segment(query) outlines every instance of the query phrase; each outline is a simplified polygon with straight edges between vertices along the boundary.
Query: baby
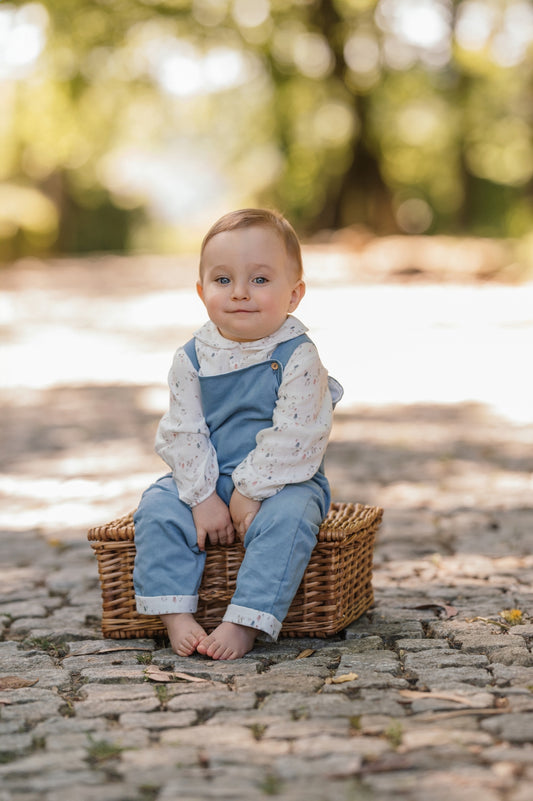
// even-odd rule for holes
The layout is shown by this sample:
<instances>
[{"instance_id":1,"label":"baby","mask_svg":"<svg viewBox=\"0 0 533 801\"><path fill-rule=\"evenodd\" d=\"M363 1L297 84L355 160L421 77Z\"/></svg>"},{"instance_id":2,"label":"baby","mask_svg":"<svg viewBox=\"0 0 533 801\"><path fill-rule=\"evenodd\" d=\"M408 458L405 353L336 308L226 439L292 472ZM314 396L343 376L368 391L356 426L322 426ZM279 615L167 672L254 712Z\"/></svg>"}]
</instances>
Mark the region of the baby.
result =
<instances>
[{"instance_id":1,"label":"baby","mask_svg":"<svg viewBox=\"0 0 533 801\"><path fill-rule=\"evenodd\" d=\"M159 426L154 447L172 470L145 491L134 518L136 551L134 578L137 610L142 614L161 616L174 651L183 657L198 652L213 659L237 659L251 650L258 634L275 641L310 558L320 525L330 505L330 493L322 462L332 424L332 408L343 390L326 372L303 324L292 315L305 293L300 245L292 226L278 213L260 209L246 209L226 214L212 226L202 242L197 290L210 318L184 347L177 349L169 375L170 405ZM205 542L231 544L237 536L244 544L245 555L238 574L236 591L219 626L209 635L194 618L205 559Z\"/></svg>"}]
</instances>

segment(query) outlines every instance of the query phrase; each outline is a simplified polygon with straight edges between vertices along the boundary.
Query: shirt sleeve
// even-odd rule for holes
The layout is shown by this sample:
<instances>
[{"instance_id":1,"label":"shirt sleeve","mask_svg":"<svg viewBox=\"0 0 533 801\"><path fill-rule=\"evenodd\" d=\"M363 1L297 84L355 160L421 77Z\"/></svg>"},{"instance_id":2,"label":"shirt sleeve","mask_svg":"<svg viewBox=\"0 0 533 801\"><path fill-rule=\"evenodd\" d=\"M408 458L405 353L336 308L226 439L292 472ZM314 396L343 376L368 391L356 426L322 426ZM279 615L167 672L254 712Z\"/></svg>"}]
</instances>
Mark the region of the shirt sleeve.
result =
<instances>
[{"instance_id":1,"label":"shirt sleeve","mask_svg":"<svg viewBox=\"0 0 533 801\"><path fill-rule=\"evenodd\" d=\"M279 390L271 427L261 430L256 438L256 446L236 468L233 473L233 480L236 487L244 496L257 500L262 500L277 493L287 484L303 482L312 477L319 468L326 449L332 424L332 400L328 385L328 375L319 358L315 345L311 343L304 343L296 349L287 363Z\"/></svg>"},{"instance_id":2,"label":"shirt sleeve","mask_svg":"<svg viewBox=\"0 0 533 801\"><path fill-rule=\"evenodd\" d=\"M169 409L159 423L155 443L155 450L170 468L182 501L192 507L209 497L215 491L219 472L216 454L209 437L209 430L203 414L198 375L184 350L180 348L175 354L168 378L170 397Z\"/></svg>"}]
</instances>

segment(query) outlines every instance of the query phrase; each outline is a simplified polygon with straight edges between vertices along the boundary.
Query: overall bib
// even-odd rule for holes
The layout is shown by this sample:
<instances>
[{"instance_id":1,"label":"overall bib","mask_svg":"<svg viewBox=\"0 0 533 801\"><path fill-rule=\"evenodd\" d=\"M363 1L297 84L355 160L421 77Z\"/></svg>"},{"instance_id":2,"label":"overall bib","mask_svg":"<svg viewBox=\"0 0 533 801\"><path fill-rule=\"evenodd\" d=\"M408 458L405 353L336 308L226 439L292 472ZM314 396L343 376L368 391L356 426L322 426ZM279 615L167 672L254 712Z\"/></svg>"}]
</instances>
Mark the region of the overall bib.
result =
<instances>
[{"instance_id":1,"label":"overall bib","mask_svg":"<svg viewBox=\"0 0 533 801\"><path fill-rule=\"evenodd\" d=\"M311 556L321 522L329 509L330 499L329 485L321 467L310 480L296 484L287 484L281 491L263 501L245 536L245 555L238 574L236 590L223 620L258 628L270 638L276 639ZM167 614L196 611L206 554L197 547L196 531L190 507L181 501L175 481L169 472L146 490L134 516L136 552L134 576L137 609L140 614ZM234 488L232 473L255 446L257 432L272 425L272 417L285 366L298 345L311 340L304 334L277 346L269 360L230 373L199 377L203 411L217 455L220 473L216 488L217 493L228 506ZM194 343L192 339L184 348L194 367L199 370Z\"/></svg>"}]
</instances>

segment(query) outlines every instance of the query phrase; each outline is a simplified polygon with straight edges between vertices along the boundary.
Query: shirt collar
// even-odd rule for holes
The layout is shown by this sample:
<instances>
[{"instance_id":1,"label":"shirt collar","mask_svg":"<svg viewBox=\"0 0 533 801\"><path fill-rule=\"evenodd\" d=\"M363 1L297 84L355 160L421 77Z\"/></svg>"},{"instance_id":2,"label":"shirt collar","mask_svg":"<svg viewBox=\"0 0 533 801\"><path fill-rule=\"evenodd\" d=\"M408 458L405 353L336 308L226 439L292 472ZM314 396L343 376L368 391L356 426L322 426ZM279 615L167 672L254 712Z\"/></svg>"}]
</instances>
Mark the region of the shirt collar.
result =
<instances>
[{"instance_id":1,"label":"shirt collar","mask_svg":"<svg viewBox=\"0 0 533 801\"><path fill-rule=\"evenodd\" d=\"M226 338L221 335L212 321L205 323L194 335L200 342L208 346L223 349L261 350L270 346L274 346L294 338L308 331L308 328L300 321L290 314L277 331L261 339L248 342L237 342Z\"/></svg>"}]
</instances>

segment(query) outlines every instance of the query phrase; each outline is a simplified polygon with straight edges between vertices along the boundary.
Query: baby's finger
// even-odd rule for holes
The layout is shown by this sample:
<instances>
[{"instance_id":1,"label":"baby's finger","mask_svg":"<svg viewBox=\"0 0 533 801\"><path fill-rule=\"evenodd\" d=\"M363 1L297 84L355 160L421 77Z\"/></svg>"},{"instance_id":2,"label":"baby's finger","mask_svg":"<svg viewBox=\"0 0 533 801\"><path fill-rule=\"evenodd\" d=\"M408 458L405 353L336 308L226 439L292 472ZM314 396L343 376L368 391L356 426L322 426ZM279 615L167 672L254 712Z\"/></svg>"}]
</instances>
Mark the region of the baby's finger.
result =
<instances>
[{"instance_id":1,"label":"baby's finger","mask_svg":"<svg viewBox=\"0 0 533 801\"><path fill-rule=\"evenodd\" d=\"M234 540L234 535L233 526L229 525L223 529L221 529L216 532L217 540L220 544L227 545L231 544Z\"/></svg>"},{"instance_id":2,"label":"baby's finger","mask_svg":"<svg viewBox=\"0 0 533 801\"><path fill-rule=\"evenodd\" d=\"M220 540L219 539L218 532L210 532L208 535L208 542L212 545L216 545L218 544Z\"/></svg>"},{"instance_id":3,"label":"baby's finger","mask_svg":"<svg viewBox=\"0 0 533 801\"><path fill-rule=\"evenodd\" d=\"M226 529L227 539L226 541L228 545L229 545L233 544L235 540L235 532L233 526L229 526L227 530Z\"/></svg>"},{"instance_id":4,"label":"baby's finger","mask_svg":"<svg viewBox=\"0 0 533 801\"><path fill-rule=\"evenodd\" d=\"M197 530L197 541L198 547L200 551L204 551L205 549L205 545L207 534L207 532L203 530Z\"/></svg>"},{"instance_id":5,"label":"baby's finger","mask_svg":"<svg viewBox=\"0 0 533 801\"><path fill-rule=\"evenodd\" d=\"M224 545L228 544L228 536L226 531L225 530L221 530L216 532L217 542L220 544Z\"/></svg>"}]
</instances>

